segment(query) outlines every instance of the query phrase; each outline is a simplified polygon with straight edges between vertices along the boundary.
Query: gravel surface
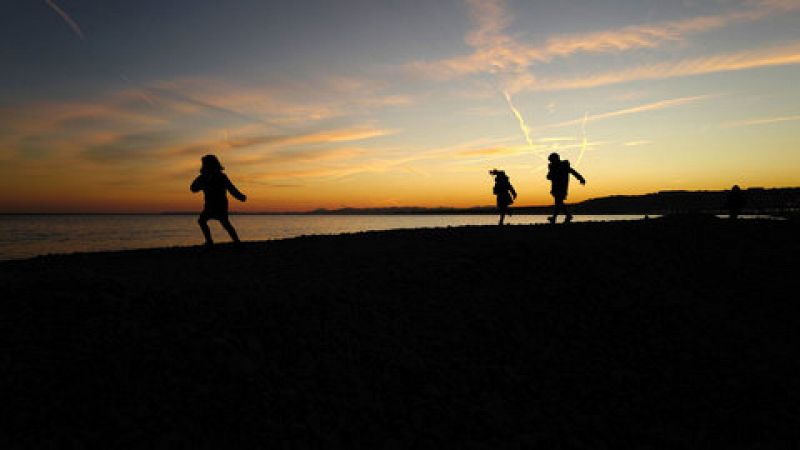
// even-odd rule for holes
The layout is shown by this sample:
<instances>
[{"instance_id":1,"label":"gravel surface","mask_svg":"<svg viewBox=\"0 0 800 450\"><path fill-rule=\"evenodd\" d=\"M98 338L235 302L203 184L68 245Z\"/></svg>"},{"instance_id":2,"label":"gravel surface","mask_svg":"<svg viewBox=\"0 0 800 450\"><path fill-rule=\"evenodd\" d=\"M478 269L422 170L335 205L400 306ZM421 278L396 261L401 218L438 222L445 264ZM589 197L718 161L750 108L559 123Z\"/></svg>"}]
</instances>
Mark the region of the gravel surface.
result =
<instances>
[{"instance_id":1,"label":"gravel surface","mask_svg":"<svg viewBox=\"0 0 800 450\"><path fill-rule=\"evenodd\" d=\"M798 303L800 241L797 222L764 220L727 221L710 217L676 217L628 222L385 231L216 246L210 250L194 247L53 256L0 263L0 380L4 421L0 434L1 448L78 448L101 444L108 448L616 448L797 448L800 417Z\"/></svg>"}]
</instances>

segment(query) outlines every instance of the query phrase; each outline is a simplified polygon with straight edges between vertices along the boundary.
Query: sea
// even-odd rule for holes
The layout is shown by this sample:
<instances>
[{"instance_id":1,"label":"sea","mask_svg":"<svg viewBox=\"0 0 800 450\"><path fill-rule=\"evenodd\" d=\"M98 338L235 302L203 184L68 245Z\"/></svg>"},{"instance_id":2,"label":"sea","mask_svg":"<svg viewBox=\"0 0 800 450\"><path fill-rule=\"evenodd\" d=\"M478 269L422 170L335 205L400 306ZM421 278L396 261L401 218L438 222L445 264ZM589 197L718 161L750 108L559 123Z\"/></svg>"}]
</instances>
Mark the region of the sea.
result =
<instances>
[{"instance_id":1,"label":"sea","mask_svg":"<svg viewBox=\"0 0 800 450\"><path fill-rule=\"evenodd\" d=\"M194 215L0 215L0 260L25 259L40 255L197 245L202 244L203 238ZM498 219L497 215L231 215L231 221L243 241L259 241L290 238L305 235L328 235L378 230L478 225L495 225ZM575 215L574 222L642 219L643 215ZM547 215L514 215L506 220L510 225L540 224L546 223ZM212 220L209 224L215 241L220 243L229 242L230 238L217 222Z\"/></svg>"}]
</instances>

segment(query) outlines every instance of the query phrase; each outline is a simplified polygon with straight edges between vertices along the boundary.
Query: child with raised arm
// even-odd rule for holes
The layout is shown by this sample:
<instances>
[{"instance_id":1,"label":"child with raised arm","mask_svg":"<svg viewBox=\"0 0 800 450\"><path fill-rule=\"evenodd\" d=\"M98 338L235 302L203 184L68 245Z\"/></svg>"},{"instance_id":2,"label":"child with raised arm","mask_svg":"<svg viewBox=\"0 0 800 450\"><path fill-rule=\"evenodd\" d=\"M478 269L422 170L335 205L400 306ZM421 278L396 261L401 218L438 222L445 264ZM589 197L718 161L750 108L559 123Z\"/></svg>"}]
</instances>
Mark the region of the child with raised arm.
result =
<instances>
[{"instance_id":1,"label":"child with raised arm","mask_svg":"<svg viewBox=\"0 0 800 450\"><path fill-rule=\"evenodd\" d=\"M554 198L554 204L553 215L548 218L549 222L554 224L559 213L562 212L565 216L565 223L569 223L572 219L572 215L569 212L564 202L567 196L570 175L574 176L583 186L586 182L584 177L572 168L567 160L561 160L558 153L551 153L548 158L550 162L548 168L547 179L551 181L551 194Z\"/></svg>"},{"instance_id":2,"label":"child with raised arm","mask_svg":"<svg viewBox=\"0 0 800 450\"><path fill-rule=\"evenodd\" d=\"M215 155L207 155L201 158L201 164L200 175L191 183L190 190L195 193L203 190L205 203L204 208L199 217L198 222L205 238L205 246L213 245L211 234L207 223L209 219L217 219L223 227L227 231L234 242L239 243L239 238L228 217L228 205L227 192L242 202L246 201L246 196L237 189L223 172L224 168Z\"/></svg>"}]
</instances>

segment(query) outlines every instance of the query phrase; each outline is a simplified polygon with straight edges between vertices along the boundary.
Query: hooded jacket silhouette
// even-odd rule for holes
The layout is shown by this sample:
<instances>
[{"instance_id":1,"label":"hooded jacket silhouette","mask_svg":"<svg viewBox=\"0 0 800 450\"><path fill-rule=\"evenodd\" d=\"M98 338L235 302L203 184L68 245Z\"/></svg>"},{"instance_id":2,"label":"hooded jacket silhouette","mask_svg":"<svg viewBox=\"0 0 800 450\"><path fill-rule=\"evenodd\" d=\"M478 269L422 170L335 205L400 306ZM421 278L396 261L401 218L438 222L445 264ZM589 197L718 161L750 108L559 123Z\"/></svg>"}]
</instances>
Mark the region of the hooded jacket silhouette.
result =
<instances>
[{"instance_id":1,"label":"hooded jacket silhouette","mask_svg":"<svg viewBox=\"0 0 800 450\"><path fill-rule=\"evenodd\" d=\"M228 192L242 202L246 201L246 195L240 192L223 172L224 168L214 155L206 155L201 159L202 165L199 176L190 184L190 191L195 192L204 191L204 207L198 219L198 223L203 233L207 246L214 243L207 223L209 219L217 219L223 227L227 231L234 242L239 242L239 238L228 217L228 201L227 196Z\"/></svg>"},{"instance_id":2,"label":"hooded jacket silhouette","mask_svg":"<svg viewBox=\"0 0 800 450\"><path fill-rule=\"evenodd\" d=\"M567 196L569 184L569 179L570 175L575 176L581 184L585 184L585 178L572 168L567 160L561 160L557 153L551 153L548 158L550 162L548 166L548 171L546 178L551 181L551 193L554 198L554 203L553 214L548 219L551 223L555 223L559 213L565 214L565 222L569 222L573 219L564 201Z\"/></svg>"},{"instance_id":3,"label":"hooded jacket silhouette","mask_svg":"<svg viewBox=\"0 0 800 450\"><path fill-rule=\"evenodd\" d=\"M493 169L488 172L495 177L495 183L493 189L493 193L496 197L497 207L500 214L499 225L503 225L504 221L505 215L509 213L509 207L517 196L517 194L508 177L504 171L495 169Z\"/></svg>"},{"instance_id":4,"label":"hooded jacket silhouette","mask_svg":"<svg viewBox=\"0 0 800 450\"><path fill-rule=\"evenodd\" d=\"M496 195L496 200L498 208L503 209L512 204L517 195L516 191L511 184L508 177L505 173L501 172L496 175L493 191L494 195Z\"/></svg>"},{"instance_id":5,"label":"hooded jacket silhouette","mask_svg":"<svg viewBox=\"0 0 800 450\"><path fill-rule=\"evenodd\" d=\"M564 199L567 197L569 184L569 175L571 174L577 178L581 183L585 183L583 176L573 169L568 160L552 159L548 166L548 170L547 179L551 180L551 189L550 193L556 198Z\"/></svg>"},{"instance_id":6,"label":"hooded jacket silhouette","mask_svg":"<svg viewBox=\"0 0 800 450\"><path fill-rule=\"evenodd\" d=\"M239 201L245 201L246 196L237 189L222 170L204 166L201 170L201 174L191 183L190 190L193 192L203 191L205 202L203 212L208 218L218 218L228 213L228 204L227 191Z\"/></svg>"}]
</instances>

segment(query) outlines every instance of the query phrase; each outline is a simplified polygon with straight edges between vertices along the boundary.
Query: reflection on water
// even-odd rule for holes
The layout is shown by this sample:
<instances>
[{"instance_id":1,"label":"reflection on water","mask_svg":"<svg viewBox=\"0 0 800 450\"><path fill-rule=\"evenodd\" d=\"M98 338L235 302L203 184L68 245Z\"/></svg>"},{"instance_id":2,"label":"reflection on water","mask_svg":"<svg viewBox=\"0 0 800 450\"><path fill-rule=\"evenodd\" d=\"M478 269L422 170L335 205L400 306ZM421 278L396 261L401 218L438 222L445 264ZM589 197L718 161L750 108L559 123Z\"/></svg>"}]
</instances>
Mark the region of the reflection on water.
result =
<instances>
[{"instance_id":1,"label":"reflection on water","mask_svg":"<svg viewBox=\"0 0 800 450\"><path fill-rule=\"evenodd\" d=\"M204 241L194 215L0 215L0 260L24 258L51 253L63 253L157 247L197 245ZM472 225L496 225L496 215L354 215L350 216L280 215L234 215L231 220L244 241L278 239L313 234L334 234L374 230ZM586 216L576 215L574 221L601 220L622 220L641 219L642 215ZM546 223L546 215L514 215L510 220L511 224ZM210 226L215 239L219 243L228 242L228 237L217 221L211 221Z\"/></svg>"}]
</instances>

